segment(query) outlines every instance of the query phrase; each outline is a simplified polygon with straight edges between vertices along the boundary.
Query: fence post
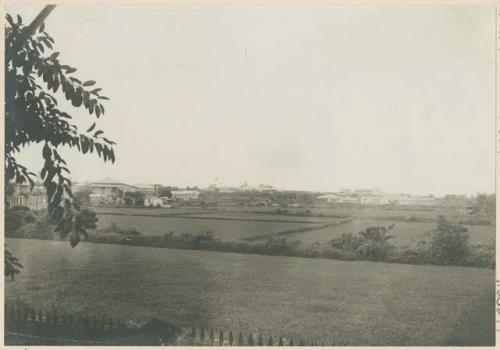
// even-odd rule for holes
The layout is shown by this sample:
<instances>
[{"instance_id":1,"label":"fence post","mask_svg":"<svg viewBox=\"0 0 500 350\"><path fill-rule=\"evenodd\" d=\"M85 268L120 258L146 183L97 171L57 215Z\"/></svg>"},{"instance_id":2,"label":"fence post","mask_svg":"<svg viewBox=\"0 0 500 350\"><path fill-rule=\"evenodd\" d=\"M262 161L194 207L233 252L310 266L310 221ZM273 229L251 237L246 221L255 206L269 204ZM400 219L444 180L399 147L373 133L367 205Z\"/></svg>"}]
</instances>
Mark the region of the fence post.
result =
<instances>
[{"instance_id":1,"label":"fence post","mask_svg":"<svg viewBox=\"0 0 500 350\"><path fill-rule=\"evenodd\" d=\"M228 335L229 339L229 345L230 345L232 346L234 341L233 336L233 334L231 330L229 332L229 337Z\"/></svg>"},{"instance_id":2,"label":"fence post","mask_svg":"<svg viewBox=\"0 0 500 350\"><path fill-rule=\"evenodd\" d=\"M238 346L243 346L244 344L243 345L244 340L243 342L243 337L241 331L239 332L238 341Z\"/></svg>"},{"instance_id":3,"label":"fence post","mask_svg":"<svg viewBox=\"0 0 500 350\"><path fill-rule=\"evenodd\" d=\"M305 344L302 338L301 339L299 345L300 346L305 346Z\"/></svg>"},{"instance_id":4,"label":"fence post","mask_svg":"<svg viewBox=\"0 0 500 350\"><path fill-rule=\"evenodd\" d=\"M250 333L248 339L248 345L250 346L254 346L254 341L252 333Z\"/></svg>"},{"instance_id":5,"label":"fence post","mask_svg":"<svg viewBox=\"0 0 500 350\"><path fill-rule=\"evenodd\" d=\"M259 333L258 342L258 346L262 346L264 345L262 335L263 334Z\"/></svg>"},{"instance_id":6,"label":"fence post","mask_svg":"<svg viewBox=\"0 0 500 350\"><path fill-rule=\"evenodd\" d=\"M204 329L205 328L201 327L200 336L201 341L204 341L205 339Z\"/></svg>"},{"instance_id":7,"label":"fence post","mask_svg":"<svg viewBox=\"0 0 500 350\"><path fill-rule=\"evenodd\" d=\"M279 339L278 346L284 346L283 339L280 335Z\"/></svg>"},{"instance_id":8,"label":"fence post","mask_svg":"<svg viewBox=\"0 0 500 350\"><path fill-rule=\"evenodd\" d=\"M290 338L289 345L290 346L294 346L293 338Z\"/></svg>"},{"instance_id":9,"label":"fence post","mask_svg":"<svg viewBox=\"0 0 500 350\"><path fill-rule=\"evenodd\" d=\"M213 345L213 344L215 340L214 332L212 328L210 331L210 335L209 336L211 345Z\"/></svg>"},{"instance_id":10,"label":"fence post","mask_svg":"<svg viewBox=\"0 0 500 350\"><path fill-rule=\"evenodd\" d=\"M219 345L222 346L223 344L224 339L222 330L220 330L219 337Z\"/></svg>"},{"instance_id":11,"label":"fence post","mask_svg":"<svg viewBox=\"0 0 500 350\"><path fill-rule=\"evenodd\" d=\"M272 346L274 345L273 343L273 339L271 334L270 337L269 337L267 342L267 346Z\"/></svg>"},{"instance_id":12,"label":"fence post","mask_svg":"<svg viewBox=\"0 0 500 350\"><path fill-rule=\"evenodd\" d=\"M196 331L194 325L191 330L191 334L192 338L195 338L196 336Z\"/></svg>"}]
</instances>

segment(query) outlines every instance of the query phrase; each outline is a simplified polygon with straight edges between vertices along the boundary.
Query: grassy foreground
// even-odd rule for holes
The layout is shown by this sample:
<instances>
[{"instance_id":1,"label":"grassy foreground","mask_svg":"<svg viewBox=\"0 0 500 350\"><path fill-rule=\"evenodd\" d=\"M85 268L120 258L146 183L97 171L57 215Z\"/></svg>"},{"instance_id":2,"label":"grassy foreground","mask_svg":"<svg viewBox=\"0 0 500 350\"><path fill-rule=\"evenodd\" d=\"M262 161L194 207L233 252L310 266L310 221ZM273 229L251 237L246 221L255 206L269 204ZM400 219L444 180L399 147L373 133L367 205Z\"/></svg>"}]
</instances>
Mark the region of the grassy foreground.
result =
<instances>
[{"instance_id":1,"label":"grassy foreground","mask_svg":"<svg viewBox=\"0 0 500 350\"><path fill-rule=\"evenodd\" d=\"M6 239L8 247L26 266L14 282L6 281L5 290L6 301L18 299L29 304L49 307L54 306L65 311L120 317L140 324L156 316L180 326L199 326L237 329L290 336L321 339L328 343L332 340L350 345L492 345L494 337L494 271L486 269L430 266L418 266L364 262L355 262L247 255L197 251L189 251L110 245L81 244L72 250L66 242L15 239Z\"/></svg>"}]
</instances>

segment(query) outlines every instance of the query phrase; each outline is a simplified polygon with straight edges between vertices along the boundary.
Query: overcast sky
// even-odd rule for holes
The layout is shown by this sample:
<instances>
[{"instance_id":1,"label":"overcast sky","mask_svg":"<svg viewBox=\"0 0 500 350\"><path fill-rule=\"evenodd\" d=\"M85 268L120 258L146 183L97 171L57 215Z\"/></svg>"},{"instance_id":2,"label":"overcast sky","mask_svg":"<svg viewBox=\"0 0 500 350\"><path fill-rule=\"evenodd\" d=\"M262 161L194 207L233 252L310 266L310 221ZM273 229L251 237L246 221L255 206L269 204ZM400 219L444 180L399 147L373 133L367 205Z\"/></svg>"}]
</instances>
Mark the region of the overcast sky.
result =
<instances>
[{"instance_id":1,"label":"overcast sky","mask_svg":"<svg viewBox=\"0 0 500 350\"><path fill-rule=\"evenodd\" d=\"M165 6L58 6L46 20L46 30L54 37L61 61L79 69L75 76L84 80L94 79L110 99L105 106L106 112L97 125L118 143L116 164L105 164L95 156L80 155L75 151L64 152L75 180L90 180L109 177L126 182L186 186L206 186L217 177L219 185L270 184L280 188L331 191L341 187L364 188L377 186L388 192L428 194L494 192L494 125L495 7L384 6L374 7L351 6L205 6L193 7ZM42 167L40 147L29 147L17 159L37 171ZM11 7L6 10L12 14L21 13L25 22L30 22L42 7ZM93 121L84 111L69 109L84 129Z\"/></svg>"}]
</instances>

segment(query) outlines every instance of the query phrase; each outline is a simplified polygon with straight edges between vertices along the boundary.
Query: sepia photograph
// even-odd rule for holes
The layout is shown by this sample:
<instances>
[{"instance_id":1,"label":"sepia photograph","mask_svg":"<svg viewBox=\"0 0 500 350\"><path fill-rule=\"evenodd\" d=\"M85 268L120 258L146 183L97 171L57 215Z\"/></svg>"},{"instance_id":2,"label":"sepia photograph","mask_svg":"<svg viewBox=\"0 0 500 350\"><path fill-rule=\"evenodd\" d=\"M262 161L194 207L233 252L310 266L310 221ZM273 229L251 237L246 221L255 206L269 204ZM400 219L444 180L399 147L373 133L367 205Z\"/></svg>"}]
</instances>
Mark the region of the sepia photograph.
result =
<instances>
[{"instance_id":1,"label":"sepia photograph","mask_svg":"<svg viewBox=\"0 0 500 350\"><path fill-rule=\"evenodd\" d=\"M12 1L4 4L4 284L4 346L386 346L495 347L496 146L499 135L496 130L498 13L495 4L333 4L321 3L117 4L23 4Z\"/></svg>"}]
</instances>

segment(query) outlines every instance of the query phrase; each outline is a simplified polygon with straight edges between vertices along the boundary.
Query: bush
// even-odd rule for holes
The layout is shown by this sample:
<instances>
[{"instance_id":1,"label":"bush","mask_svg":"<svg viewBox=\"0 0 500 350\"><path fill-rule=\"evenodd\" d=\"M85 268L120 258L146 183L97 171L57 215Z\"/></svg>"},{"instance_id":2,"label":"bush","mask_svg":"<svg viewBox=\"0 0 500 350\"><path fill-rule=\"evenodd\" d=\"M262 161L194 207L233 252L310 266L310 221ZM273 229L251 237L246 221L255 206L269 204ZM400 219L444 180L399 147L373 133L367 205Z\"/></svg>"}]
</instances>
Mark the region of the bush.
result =
<instances>
[{"instance_id":1,"label":"bush","mask_svg":"<svg viewBox=\"0 0 500 350\"><path fill-rule=\"evenodd\" d=\"M387 233L394 228L394 224L387 227L370 227L356 234L350 233L345 233L329 242L330 246L338 251L348 252L350 256L355 256L359 259L380 261L386 259L390 254L394 247L393 245L388 242L393 236Z\"/></svg>"},{"instance_id":2,"label":"bush","mask_svg":"<svg viewBox=\"0 0 500 350\"><path fill-rule=\"evenodd\" d=\"M12 236L16 230L20 228L24 223L24 216L22 212L16 211L7 210L5 214L5 230L6 236Z\"/></svg>"},{"instance_id":3,"label":"bush","mask_svg":"<svg viewBox=\"0 0 500 350\"><path fill-rule=\"evenodd\" d=\"M27 212L24 218L24 221L27 223L34 223L36 222L36 218L35 217L31 212Z\"/></svg>"},{"instance_id":4,"label":"bush","mask_svg":"<svg viewBox=\"0 0 500 350\"><path fill-rule=\"evenodd\" d=\"M10 208L6 208L4 217L5 221L5 232L7 236L14 236L15 232L24 225L28 223L34 223L36 220L36 218L28 207L24 206L15 206Z\"/></svg>"},{"instance_id":5,"label":"bush","mask_svg":"<svg viewBox=\"0 0 500 350\"><path fill-rule=\"evenodd\" d=\"M78 212L77 218L82 222L84 228L87 229L94 229L98 226L96 224L98 220L96 213L94 211L87 209L83 209Z\"/></svg>"},{"instance_id":6,"label":"bush","mask_svg":"<svg viewBox=\"0 0 500 350\"><path fill-rule=\"evenodd\" d=\"M462 265L467 259L470 252L470 247L468 229L460 224L451 224L442 216L440 216L438 222L436 230L431 233L430 246L432 258L436 263L443 265Z\"/></svg>"}]
</instances>

